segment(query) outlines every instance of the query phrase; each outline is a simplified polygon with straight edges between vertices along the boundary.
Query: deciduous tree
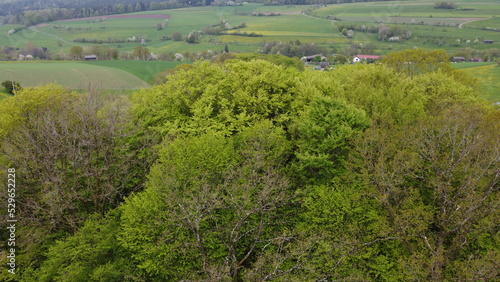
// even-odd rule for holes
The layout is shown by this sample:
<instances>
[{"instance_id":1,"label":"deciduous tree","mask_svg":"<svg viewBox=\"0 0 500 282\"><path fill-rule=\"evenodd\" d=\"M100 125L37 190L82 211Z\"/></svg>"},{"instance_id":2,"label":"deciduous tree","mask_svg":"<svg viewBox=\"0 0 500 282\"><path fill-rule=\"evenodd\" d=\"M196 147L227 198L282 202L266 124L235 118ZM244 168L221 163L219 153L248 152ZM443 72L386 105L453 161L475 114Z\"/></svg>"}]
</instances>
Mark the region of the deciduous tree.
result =
<instances>
[{"instance_id":1,"label":"deciduous tree","mask_svg":"<svg viewBox=\"0 0 500 282\"><path fill-rule=\"evenodd\" d=\"M403 128L399 131L392 130L391 134L371 131L362 147L366 167L365 182L376 191L373 195L385 209L390 223L390 236L398 239L408 254L399 258L401 270L405 268L408 275L405 279L422 279L439 281L459 278L490 279L498 275L498 227L491 223L499 221L498 199L500 184L500 148L498 132L497 113L493 119L485 110L478 107L455 106L435 117L430 117L415 125Z\"/></svg>"},{"instance_id":2,"label":"deciduous tree","mask_svg":"<svg viewBox=\"0 0 500 282\"><path fill-rule=\"evenodd\" d=\"M75 60L82 60L83 58L83 47L79 46L73 46L70 50L70 56Z\"/></svg>"},{"instance_id":3,"label":"deciduous tree","mask_svg":"<svg viewBox=\"0 0 500 282\"><path fill-rule=\"evenodd\" d=\"M22 89L20 83L15 81L5 80L7 81L2 82L2 84L1 84L5 89L5 91L9 94L14 94L18 91Z\"/></svg>"},{"instance_id":4,"label":"deciduous tree","mask_svg":"<svg viewBox=\"0 0 500 282\"><path fill-rule=\"evenodd\" d=\"M449 56L445 50L435 50L413 49L405 50L391 53L382 58L382 63L396 70L397 72L404 73L411 76L428 72L433 72L439 70L445 71L451 73L453 70L450 63Z\"/></svg>"},{"instance_id":5,"label":"deciduous tree","mask_svg":"<svg viewBox=\"0 0 500 282\"><path fill-rule=\"evenodd\" d=\"M284 154L288 149L288 143L282 132L273 128L269 121L235 136L235 141L210 132L199 137L181 138L170 143L161 152L159 161L152 170L147 190L128 201L124 206L122 242L147 271L162 279L172 280L187 279L230 280L239 281L242 272L249 268L261 249L280 240L287 220L284 213L279 212L290 199L289 182L280 171L280 163ZM162 222L161 226L157 226L156 222Z\"/></svg>"}]
</instances>

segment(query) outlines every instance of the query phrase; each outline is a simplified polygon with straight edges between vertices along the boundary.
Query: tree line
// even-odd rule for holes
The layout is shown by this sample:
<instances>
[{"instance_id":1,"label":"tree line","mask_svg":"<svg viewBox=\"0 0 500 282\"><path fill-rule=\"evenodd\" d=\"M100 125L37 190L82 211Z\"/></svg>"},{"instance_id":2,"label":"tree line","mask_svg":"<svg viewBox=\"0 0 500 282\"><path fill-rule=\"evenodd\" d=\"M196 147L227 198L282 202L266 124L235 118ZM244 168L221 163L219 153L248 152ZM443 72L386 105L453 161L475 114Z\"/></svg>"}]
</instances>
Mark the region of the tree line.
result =
<instances>
[{"instance_id":1,"label":"tree line","mask_svg":"<svg viewBox=\"0 0 500 282\"><path fill-rule=\"evenodd\" d=\"M240 59L232 57L213 62L201 61L171 73L165 83L139 91L130 97L106 95L90 85L86 93L77 94L54 85L22 89L13 97L0 101L0 168L15 167L19 194L18 278L28 281L175 281L179 280L240 281L413 280L494 280L500 275L499 225L500 149L499 110L478 97L475 80L450 66L445 51L415 49L390 54L379 64L344 65L327 72L304 71L279 61L279 56ZM3 269L1 280L13 279ZM2 233L0 240L5 245L7 235Z\"/></svg>"},{"instance_id":2,"label":"tree line","mask_svg":"<svg viewBox=\"0 0 500 282\"><path fill-rule=\"evenodd\" d=\"M126 0L122 1L95 1L87 2L69 1L65 2L59 1L35 1L23 1L0 3L0 13L2 24L16 24L30 26L45 22L67 19L80 18L139 12L143 11L160 10L178 8L189 6L194 6L205 5L205 1L188 1L184 0L166 1L149 1Z\"/></svg>"},{"instance_id":3,"label":"tree line","mask_svg":"<svg viewBox=\"0 0 500 282\"><path fill-rule=\"evenodd\" d=\"M76 1L65 0L61 1L52 0L44 1L17 0L0 3L0 20L1 24L19 24L29 26L57 20L98 16L156 10L171 9L192 6L204 6L213 4L214 0L179 0L163 1L159 0L139 1L136 0ZM329 0L325 1L309 0L282 0L270 2L269 0L260 0L253 2L277 5L301 5L324 4L338 4L360 2L355 0ZM380 0L366 0L362 2L376 2Z\"/></svg>"}]
</instances>

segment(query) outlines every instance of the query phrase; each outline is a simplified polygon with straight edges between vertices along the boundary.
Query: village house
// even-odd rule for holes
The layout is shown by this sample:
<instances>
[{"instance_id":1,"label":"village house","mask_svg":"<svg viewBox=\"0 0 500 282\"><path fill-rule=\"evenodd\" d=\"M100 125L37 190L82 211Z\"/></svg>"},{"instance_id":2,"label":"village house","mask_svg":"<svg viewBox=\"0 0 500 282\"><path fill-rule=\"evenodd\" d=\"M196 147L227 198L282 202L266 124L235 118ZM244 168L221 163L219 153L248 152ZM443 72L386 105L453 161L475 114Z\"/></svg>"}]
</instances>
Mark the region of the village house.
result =
<instances>
[{"instance_id":1,"label":"village house","mask_svg":"<svg viewBox=\"0 0 500 282\"><path fill-rule=\"evenodd\" d=\"M465 62L466 58L465 60L465 57L452 57L452 60L451 61L455 63L458 63Z\"/></svg>"},{"instance_id":2,"label":"village house","mask_svg":"<svg viewBox=\"0 0 500 282\"><path fill-rule=\"evenodd\" d=\"M97 60L97 55L85 55L84 57L85 61L88 61Z\"/></svg>"},{"instance_id":3,"label":"village house","mask_svg":"<svg viewBox=\"0 0 500 282\"><path fill-rule=\"evenodd\" d=\"M363 61L372 62L381 58L380 56L372 55L355 55L352 62L354 63L358 63Z\"/></svg>"}]
</instances>

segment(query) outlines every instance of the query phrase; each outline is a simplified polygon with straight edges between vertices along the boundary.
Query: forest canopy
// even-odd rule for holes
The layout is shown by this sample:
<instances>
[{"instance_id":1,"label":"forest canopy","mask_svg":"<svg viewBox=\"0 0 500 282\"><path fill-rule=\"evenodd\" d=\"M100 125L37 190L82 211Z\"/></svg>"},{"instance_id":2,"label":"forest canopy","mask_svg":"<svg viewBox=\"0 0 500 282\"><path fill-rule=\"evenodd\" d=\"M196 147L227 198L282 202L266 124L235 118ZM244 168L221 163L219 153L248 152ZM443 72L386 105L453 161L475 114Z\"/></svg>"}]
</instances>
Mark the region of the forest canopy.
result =
<instances>
[{"instance_id":1,"label":"forest canopy","mask_svg":"<svg viewBox=\"0 0 500 282\"><path fill-rule=\"evenodd\" d=\"M20 205L18 219L23 222L18 241L18 273L25 281L174 281L179 280L288 281L333 280L486 280L498 278L500 257L499 246L500 112L479 98L473 83L437 60L436 67L427 67L408 72L390 63L340 66L330 71L303 71L259 59L245 60L231 58L220 63L198 62L192 67L179 69L163 84L137 92L130 97L112 97L98 93L76 94L53 85L22 89L13 97L0 101L0 165L5 172L10 167L16 167ZM13 279L4 268L0 280Z\"/></svg>"}]
</instances>

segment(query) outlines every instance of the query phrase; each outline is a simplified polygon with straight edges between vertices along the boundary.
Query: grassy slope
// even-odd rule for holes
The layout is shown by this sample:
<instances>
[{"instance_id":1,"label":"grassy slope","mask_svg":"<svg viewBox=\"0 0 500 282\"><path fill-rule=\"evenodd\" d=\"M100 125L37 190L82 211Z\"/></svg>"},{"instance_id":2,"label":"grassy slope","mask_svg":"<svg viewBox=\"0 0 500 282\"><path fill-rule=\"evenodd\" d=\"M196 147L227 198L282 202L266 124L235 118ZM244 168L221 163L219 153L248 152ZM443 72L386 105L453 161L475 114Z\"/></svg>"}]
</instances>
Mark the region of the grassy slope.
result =
<instances>
[{"instance_id":1,"label":"grassy slope","mask_svg":"<svg viewBox=\"0 0 500 282\"><path fill-rule=\"evenodd\" d=\"M478 78L480 85L480 89L482 96L488 100L495 102L500 102L500 67L495 64L488 64L490 65L485 65L478 67L464 69L473 76Z\"/></svg>"},{"instance_id":2,"label":"grassy slope","mask_svg":"<svg viewBox=\"0 0 500 282\"><path fill-rule=\"evenodd\" d=\"M315 12L321 16L333 15L340 18L345 17L364 17L366 21L371 22L378 21L386 17L418 17L447 18L468 18L473 17L488 18L500 14L500 6L494 1L468 2L460 1L453 1L458 7L469 8L474 8L474 10L466 10L434 9L434 1L424 1L378 2L361 3L337 5L331 5Z\"/></svg>"},{"instance_id":3,"label":"grassy slope","mask_svg":"<svg viewBox=\"0 0 500 282\"><path fill-rule=\"evenodd\" d=\"M443 48L451 52L464 47L467 40L473 41L477 38L481 42L485 39L497 39L494 44L485 45L481 43L471 46L476 49L500 48L500 36L499 32L464 28L458 28L458 24L464 24L463 27L479 27L486 26L500 29L500 20L491 17L500 14L500 5L494 1L484 1L478 2L470 1L453 1L460 7L470 7L476 10L466 11L438 9L433 9L434 1L410 1L408 2L380 2L333 5L313 11L314 15L325 18L329 15L334 16L343 20L335 24L350 23L360 26L364 24L371 25L383 23L390 26L396 24L409 28L413 31L413 39L400 43L378 42L376 34L359 33L363 36L354 39L363 42L373 42L386 51L390 45L395 50L410 48L417 46L425 48ZM410 24L414 19L417 24L424 21L425 25ZM462 44L456 44L458 38Z\"/></svg>"},{"instance_id":4,"label":"grassy slope","mask_svg":"<svg viewBox=\"0 0 500 282\"><path fill-rule=\"evenodd\" d=\"M54 83L60 84L65 87L77 89L82 88L86 88L89 82L105 89L137 89L150 86L139 78L125 71L114 68L91 65L80 62L4 62L0 64L0 81L10 80L10 75L24 87L29 86L36 86L41 84Z\"/></svg>"},{"instance_id":5,"label":"grassy slope","mask_svg":"<svg viewBox=\"0 0 500 282\"><path fill-rule=\"evenodd\" d=\"M87 64L94 66L99 66L113 68L125 71L141 79L146 82L150 82L156 74L164 71L168 69L174 68L182 62L149 61L95 61L93 62L83 62Z\"/></svg>"},{"instance_id":6,"label":"grassy slope","mask_svg":"<svg viewBox=\"0 0 500 282\"><path fill-rule=\"evenodd\" d=\"M462 69L468 73L472 76L477 78L479 82L480 86L480 92L482 96L486 99L490 101L496 102L500 102L500 67L495 63L478 63L468 62L466 63L461 63L453 64L454 68Z\"/></svg>"},{"instance_id":7,"label":"grassy slope","mask_svg":"<svg viewBox=\"0 0 500 282\"><path fill-rule=\"evenodd\" d=\"M500 17L494 17L496 18L487 19L479 21L475 21L465 24L464 23L464 27L477 28L484 28L488 27L495 28L500 28Z\"/></svg>"},{"instance_id":8,"label":"grassy slope","mask_svg":"<svg viewBox=\"0 0 500 282\"><path fill-rule=\"evenodd\" d=\"M335 5L330 5L321 9L314 10L313 14L324 18L317 19L304 16L300 12L309 6L266 6L251 3L242 6L228 7L203 7L145 12L138 14L168 14L170 18L168 26L163 30L157 30L156 25L161 19L107 19L104 23L85 20L52 22L37 29L62 38L70 42L77 38L102 39L114 38L124 40L133 36L144 36L150 39L146 46L154 53L212 50L221 51L227 43L231 51L239 51L254 52L261 48L262 42L279 41L285 42L298 39L304 42L312 42L341 50L352 43L337 31L336 26L341 23L367 24L374 25L382 22L386 24L405 23L413 32L413 38L403 43L379 42L375 34L355 32L354 42L372 42L378 45L378 54L418 46L426 48L444 48L451 52L466 46L456 44L457 38L462 41L491 39L496 40L494 44L479 44L472 46L476 49L500 48L500 32L464 28L458 29L457 24L465 23L464 27L500 27L500 20L491 16L500 15L500 6L497 1L454 1L461 7L472 7L476 10L468 11L433 9L434 1L422 0L398 2L375 2ZM205 35L199 44L161 40L163 36L171 36L174 31L185 35L194 30L200 30L206 26L218 24L223 18L234 27L244 22L248 26L240 31L262 33L264 37L218 36ZM21 48L28 42L33 42L37 45L47 47L54 52L68 53L73 43L66 43L46 34L25 30L10 36L5 35L11 26L0 26L0 42L7 42L8 45ZM235 15L235 11L250 13L255 12L270 12L281 13L280 17L258 17L247 15ZM141 43L111 43L106 45L128 52ZM334 22L324 19L328 14L340 18L343 22ZM427 25L409 25L414 18L416 22L423 22ZM82 44L89 47L94 44ZM67 31L65 27L72 27Z\"/></svg>"}]
</instances>

